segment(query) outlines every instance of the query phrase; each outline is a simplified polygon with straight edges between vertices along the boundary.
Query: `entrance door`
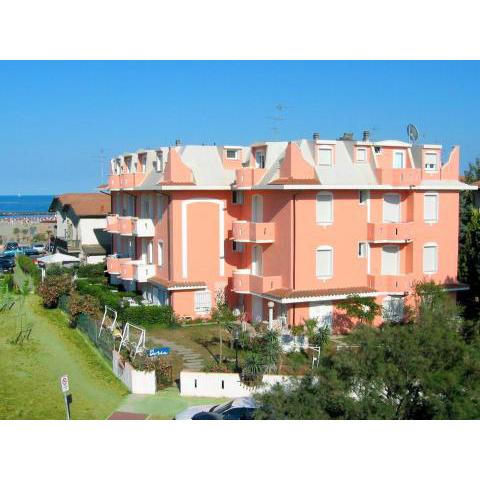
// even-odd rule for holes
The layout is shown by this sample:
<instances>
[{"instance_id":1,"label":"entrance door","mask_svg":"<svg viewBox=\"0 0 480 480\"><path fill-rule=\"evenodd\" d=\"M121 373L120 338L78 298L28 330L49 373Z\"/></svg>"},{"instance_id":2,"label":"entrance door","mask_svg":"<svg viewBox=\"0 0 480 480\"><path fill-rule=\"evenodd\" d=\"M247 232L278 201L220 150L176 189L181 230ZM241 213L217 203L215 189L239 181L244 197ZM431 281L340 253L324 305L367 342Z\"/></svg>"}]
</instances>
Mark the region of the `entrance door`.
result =
<instances>
[{"instance_id":1,"label":"entrance door","mask_svg":"<svg viewBox=\"0 0 480 480\"><path fill-rule=\"evenodd\" d=\"M385 194L383 202L383 223L396 223L400 222L401 215L400 202L400 194Z\"/></svg>"},{"instance_id":2,"label":"entrance door","mask_svg":"<svg viewBox=\"0 0 480 480\"><path fill-rule=\"evenodd\" d=\"M262 321L263 317L263 299L254 295L252 295L252 322L254 323L258 323Z\"/></svg>"},{"instance_id":3,"label":"entrance door","mask_svg":"<svg viewBox=\"0 0 480 480\"><path fill-rule=\"evenodd\" d=\"M394 151L393 164L393 168L396 169L400 169L405 168L405 152L403 151L396 151L395 153Z\"/></svg>"},{"instance_id":4,"label":"entrance door","mask_svg":"<svg viewBox=\"0 0 480 480\"><path fill-rule=\"evenodd\" d=\"M382 275L399 275L399 263L400 258L399 251L399 247L395 245L387 245L382 248Z\"/></svg>"},{"instance_id":5,"label":"entrance door","mask_svg":"<svg viewBox=\"0 0 480 480\"><path fill-rule=\"evenodd\" d=\"M329 302L310 302L309 314L310 318L317 320L317 326L320 327L326 326L332 329L333 321L333 305Z\"/></svg>"},{"instance_id":6,"label":"entrance door","mask_svg":"<svg viewBox=\"0 0 480 480\"><path fill-rule=\"evenodd\" d=\"M262 196L258 195L254 195L252 198L252 222L257 223L262 223L263 221L263 201Z\"/></svg>"}]
</instances>

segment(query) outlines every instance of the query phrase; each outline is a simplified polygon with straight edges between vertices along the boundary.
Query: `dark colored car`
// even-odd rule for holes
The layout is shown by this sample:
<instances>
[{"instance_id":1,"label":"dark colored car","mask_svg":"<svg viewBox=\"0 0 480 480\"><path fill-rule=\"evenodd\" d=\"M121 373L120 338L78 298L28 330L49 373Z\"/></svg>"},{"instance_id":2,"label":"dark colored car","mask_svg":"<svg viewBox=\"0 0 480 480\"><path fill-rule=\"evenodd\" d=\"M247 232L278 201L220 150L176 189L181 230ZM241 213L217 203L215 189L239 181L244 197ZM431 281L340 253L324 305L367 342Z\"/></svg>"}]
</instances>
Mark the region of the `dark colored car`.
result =
<instances>
[{"instance_id":1,"label":"dark colored car","mask_svg":"<svg viewBox=\"0 0 480 480\"><path fill-rule=\"evenodd\" d=\"M6 257L0 256L0 272L8 273L12 273L15 265L15 262L14 257Z\"/></svg>"},{"instance_id":2,"label":"dark colored car","mask_svg":"<svg viewBox=\"0 0 480 480\"><path fill-rule=\"evenodd\" d=\"M207 412L202 412L195 414L192 418L192 420L252 420L254 415L255 409L253 408L242 408L233 408L227 412L222 414L221 413Z\"/></svg>"},{"instance_id":3,"label":"dark colored car","mask_svg":"<svg viewBox=\"0 0 480 480\"><path fill-rule=\"evenodd\" d=\"M38 255L39 253L34 249L30 247L26 246L22 247L20 247L24 255L31 256Z\"/></svg>"},{"instance_id":4,"label":"dark colored car","mask_svg":"<svg viewBox=\"0 0 480 480\"><path fill-rule=\"evenodd\" d=\"M5 247L5 251L11 250L15 250L19 248L19 246L18 242L13 242L13 241L11 242L7 242L7 243Z\"/></svg>"}]
</instances>

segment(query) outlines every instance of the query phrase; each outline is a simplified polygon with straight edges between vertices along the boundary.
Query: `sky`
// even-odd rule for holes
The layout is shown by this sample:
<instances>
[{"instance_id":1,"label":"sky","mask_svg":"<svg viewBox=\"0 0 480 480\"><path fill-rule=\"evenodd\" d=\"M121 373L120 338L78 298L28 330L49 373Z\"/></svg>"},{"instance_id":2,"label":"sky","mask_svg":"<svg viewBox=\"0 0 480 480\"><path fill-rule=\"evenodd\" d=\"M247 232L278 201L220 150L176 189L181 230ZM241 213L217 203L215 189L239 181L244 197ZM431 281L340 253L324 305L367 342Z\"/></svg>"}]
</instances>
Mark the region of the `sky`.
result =
<instances>
[{"instance_id":1,"label":"sky","mask_svg":"<svg viewBox=\"0 0 480 480\"><path fill-rule=\"evenodd\" d=\"M397 139L407 141L406 125L414 122L420 133L419 143L442 143L447 153L453 145L461 145L462 170L480 154L480 105L479 84L480 62L322 61L231 61L185 62L163 61L81 62L16 62L0 61L0 160L3 173L0 194L56 194L66 192L92 191L106 179L109 159L116 154L172 144L178 139L187 144L247 144L262 140L292 140L311 137L317 131L323 139L336 139L344 132L353 132L358 139L364 130L370 130L374 140Z\"/></svg>"}]
</instances>

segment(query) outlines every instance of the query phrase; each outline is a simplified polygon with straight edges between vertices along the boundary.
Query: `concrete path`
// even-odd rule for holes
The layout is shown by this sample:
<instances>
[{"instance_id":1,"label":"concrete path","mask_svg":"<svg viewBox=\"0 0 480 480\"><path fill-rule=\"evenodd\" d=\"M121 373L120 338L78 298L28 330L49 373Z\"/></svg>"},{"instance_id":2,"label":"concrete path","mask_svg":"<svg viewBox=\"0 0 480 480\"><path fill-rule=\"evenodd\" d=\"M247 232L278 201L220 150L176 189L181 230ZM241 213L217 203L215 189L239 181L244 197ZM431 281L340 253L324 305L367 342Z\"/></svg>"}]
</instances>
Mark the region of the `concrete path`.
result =
<instances>
[{"instance_id":1,"label":"concrete path","mask_svg":"<svg viewBox=\"0 0 480 480\"><path fill-rule=\"evenodd\" d=\"M189 348L177 343L173 341L169 341L156 336L155 341L159 343L163 346L168 347L174 352L178 354L182 357L184 365L184 369L188 370L199 371L203 370L204 366L204 361L201 355L195 352Z\"/></svg>"}]
</instances>

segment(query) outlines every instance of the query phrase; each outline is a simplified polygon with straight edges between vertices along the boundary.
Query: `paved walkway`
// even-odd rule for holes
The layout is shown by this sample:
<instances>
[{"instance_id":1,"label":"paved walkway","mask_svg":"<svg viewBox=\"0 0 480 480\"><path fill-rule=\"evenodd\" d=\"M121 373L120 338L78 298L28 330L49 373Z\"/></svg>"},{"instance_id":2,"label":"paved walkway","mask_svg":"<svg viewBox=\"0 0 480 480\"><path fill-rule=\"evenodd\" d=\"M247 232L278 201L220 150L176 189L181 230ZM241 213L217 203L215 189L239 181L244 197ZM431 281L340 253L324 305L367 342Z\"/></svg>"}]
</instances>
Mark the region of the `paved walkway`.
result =
<instances>
[{"instance_id":1,"label":"paved walkway","mask_svg":"<svg viewBox=\"0 0 480 480\"><path fill-rule=\"evenodd\" d=\"M169 341L158 337L155 337L156 342L159 342L163 346L168 347L174 352L178 354L182 357L184 365L184 370L202 371L204 367L204 361L201 355L195 352L191 349L177 343L173 341Z\"/></svg>"}]
</instances>

